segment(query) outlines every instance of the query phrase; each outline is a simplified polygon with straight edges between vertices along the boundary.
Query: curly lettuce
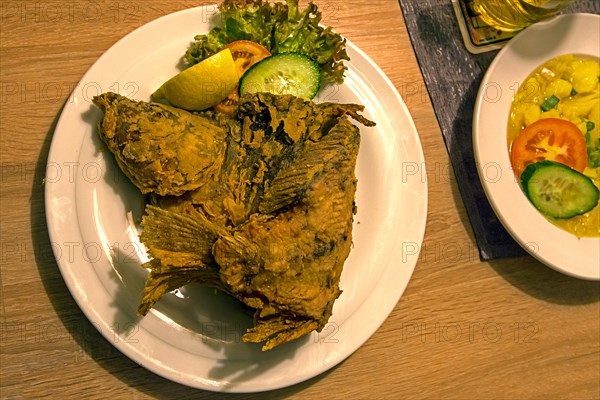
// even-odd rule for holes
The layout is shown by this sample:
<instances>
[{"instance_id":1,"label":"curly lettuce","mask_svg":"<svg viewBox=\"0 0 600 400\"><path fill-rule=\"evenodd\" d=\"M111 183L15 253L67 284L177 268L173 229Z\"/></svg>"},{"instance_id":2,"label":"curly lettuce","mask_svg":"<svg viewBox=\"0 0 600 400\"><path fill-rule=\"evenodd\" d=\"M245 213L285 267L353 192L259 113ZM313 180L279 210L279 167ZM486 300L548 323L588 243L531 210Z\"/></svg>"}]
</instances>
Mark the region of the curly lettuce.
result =
<instances>
[{"instance_id":1,"label":"curly lettuce","mask_svg":"<svg viewBox=\"0 0 600 400\"><path fill-rule=\"evenodd\" d=\"M215 27L207 34L197 35L185 54L186 60L191 66L214 54L227 44L237 40L250 40L260 44L266 48L273 54L284 52L298 52L306 54L320 65L322 81L328 83L342 83L346 67L342 61L349 60L345 46L347 41L329 28L320 25L321 13L313 3L309 3L304 10L300 10L297 0L287 0L283 3L271 3L261 0L225 0L219 7L222 22L220 26Z\"/></svg>"}]
</instances>

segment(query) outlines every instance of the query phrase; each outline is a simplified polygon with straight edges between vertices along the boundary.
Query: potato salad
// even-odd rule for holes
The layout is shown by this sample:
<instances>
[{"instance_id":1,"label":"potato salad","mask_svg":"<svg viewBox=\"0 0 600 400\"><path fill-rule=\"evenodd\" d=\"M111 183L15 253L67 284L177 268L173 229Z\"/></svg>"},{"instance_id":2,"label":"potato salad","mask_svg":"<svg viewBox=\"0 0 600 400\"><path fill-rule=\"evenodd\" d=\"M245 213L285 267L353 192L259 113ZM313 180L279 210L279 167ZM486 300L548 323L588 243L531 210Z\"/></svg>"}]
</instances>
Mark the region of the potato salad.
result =
<instances>
[{"instance_id":1,"label":"potato salad","mask_svg":"<svg viewBox=\"0 0 600 400\"><path fill-rule=\"evenodd\" d=\"M515 91L509 117L507 137L512 168L525 193L534 206L554 224L580 237L600 236L600 209L598 205L600 181L600 66L597 59L587 56L570 54L553 58L535 69Z\"/></svg>"}]
</instances>

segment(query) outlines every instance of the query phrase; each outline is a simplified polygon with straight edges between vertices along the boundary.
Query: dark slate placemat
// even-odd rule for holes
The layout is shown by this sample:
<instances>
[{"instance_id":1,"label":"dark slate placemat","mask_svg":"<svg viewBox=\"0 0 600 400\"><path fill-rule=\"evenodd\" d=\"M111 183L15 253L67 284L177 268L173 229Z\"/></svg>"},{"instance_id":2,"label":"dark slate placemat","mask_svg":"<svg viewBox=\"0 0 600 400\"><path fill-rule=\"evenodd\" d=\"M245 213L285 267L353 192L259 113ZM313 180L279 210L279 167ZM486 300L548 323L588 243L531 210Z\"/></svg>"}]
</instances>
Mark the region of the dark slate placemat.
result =
<instances>
[{"instance_id":1,"label":"dark slate placemat","mask_svg":"<svg viewBox=\"0 0 600 400\"><path fill-rule=\"evenodd\" d=\"M450 157L457 182L477 243L482 261L527 254L512 238L504 228L496 216L489 203L481 186L475 164L472 142L472 120L477 91L485 73L498 51L476 54L469 53L464 45L451 0L399 0L411 41ZM590 12L598 14L600 10L600 1L577 1L564 12Z\"/></svg>"}]
</instances>

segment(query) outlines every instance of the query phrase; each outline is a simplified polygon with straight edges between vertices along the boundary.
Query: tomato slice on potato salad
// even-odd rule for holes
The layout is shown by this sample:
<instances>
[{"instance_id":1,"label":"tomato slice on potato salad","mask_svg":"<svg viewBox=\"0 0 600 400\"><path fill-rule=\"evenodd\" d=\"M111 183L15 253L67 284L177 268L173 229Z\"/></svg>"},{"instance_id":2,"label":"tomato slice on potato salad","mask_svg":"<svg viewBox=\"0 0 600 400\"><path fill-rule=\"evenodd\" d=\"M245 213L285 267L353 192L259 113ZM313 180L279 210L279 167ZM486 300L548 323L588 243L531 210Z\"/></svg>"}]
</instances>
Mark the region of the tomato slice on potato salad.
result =
<instances>
[{"instance_id":1,"label":"tomato slice on potato salad","mask_svg":"<svg viewBox=\"0 0 600 400\"><path fill-rule=\"evenodd\" d=\"M258 43L247 40L240 40L230 43L222 48L229 48L232 54L234 62L237 68L238 74L238 78L241 78L250 67L263 59L271 55L269 51ZM237 86L228 96L225 100L214 106L216 111L227 114L231 114L236 110L239 100L238 91Z\"/></svg>"},{"instance_id":2,"label":"tomato slice on potato salad","mask_svg":"<svg viewBox=\"0 0 600 400\"><path fill-rule=\"evenodd\" d=\"M543 160L549 160L562 163L582 173L586 167L588 158L585 138L578 127L573 122L557 118L545 118L537 121L528 126L516 137L511 146L510 153L511 164L515 175L519 177L528 165Z\"/></svg>"}]
</instances>

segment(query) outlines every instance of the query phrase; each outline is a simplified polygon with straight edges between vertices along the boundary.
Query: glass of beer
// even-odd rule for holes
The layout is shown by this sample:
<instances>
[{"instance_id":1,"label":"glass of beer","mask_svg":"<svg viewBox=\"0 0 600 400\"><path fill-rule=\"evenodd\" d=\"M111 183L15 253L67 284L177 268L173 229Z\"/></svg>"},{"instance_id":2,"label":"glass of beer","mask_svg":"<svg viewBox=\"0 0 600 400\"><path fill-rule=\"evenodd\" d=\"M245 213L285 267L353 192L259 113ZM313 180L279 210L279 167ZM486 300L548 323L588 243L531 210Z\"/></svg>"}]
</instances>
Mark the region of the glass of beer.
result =
<instances>
[{"instance_id":1,"label":"glass of beer","mask_svg":"<svg viewBox=\"0 0 600 400\"><path fill-rule=\"evenodd\" d=\"M554 16L570 4L573 0L473 0L473 10L478 13L483 21L490 26L506 31L516 31L524 28L534 23Z\"/></svg>"}]
</instances>

